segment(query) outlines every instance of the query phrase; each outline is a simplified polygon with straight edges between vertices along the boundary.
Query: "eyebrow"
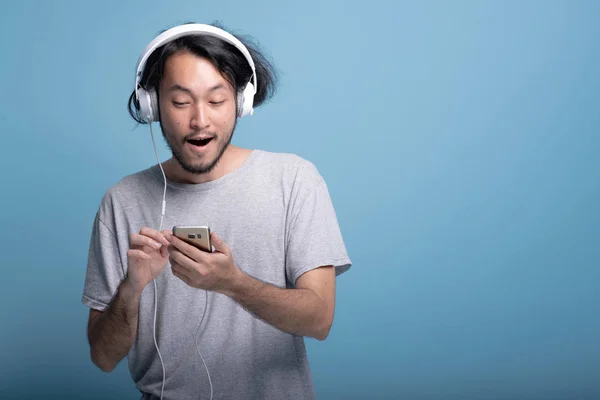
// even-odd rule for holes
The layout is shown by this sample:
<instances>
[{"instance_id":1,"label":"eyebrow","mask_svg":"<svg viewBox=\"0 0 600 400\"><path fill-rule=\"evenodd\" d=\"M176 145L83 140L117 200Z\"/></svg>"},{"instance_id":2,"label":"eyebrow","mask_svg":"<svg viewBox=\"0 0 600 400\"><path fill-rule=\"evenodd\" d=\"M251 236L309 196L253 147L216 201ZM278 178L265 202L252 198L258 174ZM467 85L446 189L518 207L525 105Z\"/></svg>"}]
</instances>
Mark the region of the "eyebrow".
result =
<instances>
[{"instance_id":1,"label":"eyebrow","mask_svg":"<svg viewBox=\"0 0 600 400\"><path fill-rule=\"evenodd\" d=\"M186 87L182 86L178 84L174 84L168 88L168 91L175 91L180 90L178 91L183 91L191 95L193 94L192 90ZM221 83L219 83L209 88L208 92L212 92L215 91L219 89L225 89L225 85Z\"/></svg>"}]
</instances>

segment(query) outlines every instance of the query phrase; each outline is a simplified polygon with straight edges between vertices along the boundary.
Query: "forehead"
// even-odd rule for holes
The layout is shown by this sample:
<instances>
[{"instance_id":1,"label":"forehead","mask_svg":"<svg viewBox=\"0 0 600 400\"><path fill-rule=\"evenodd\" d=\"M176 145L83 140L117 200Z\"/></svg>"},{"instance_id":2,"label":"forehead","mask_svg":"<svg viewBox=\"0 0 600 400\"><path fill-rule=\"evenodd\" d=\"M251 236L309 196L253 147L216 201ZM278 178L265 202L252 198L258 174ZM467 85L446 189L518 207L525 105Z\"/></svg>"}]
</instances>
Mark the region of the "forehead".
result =
<instances>
[{"instance_id":1,"label":"forehead","mask_svg":"<svg viewBox=\"0 0 600 400\"><path fill-rule=\"evenodd\" d=\"M169 57L165 62L161 84L162 88L167 88L176 85L187 87L201 92L222 83L226 88L232 89L230 84L222 75L218 69L208 60L188 52L178 52Z\"/></svg>"}]
</instances>

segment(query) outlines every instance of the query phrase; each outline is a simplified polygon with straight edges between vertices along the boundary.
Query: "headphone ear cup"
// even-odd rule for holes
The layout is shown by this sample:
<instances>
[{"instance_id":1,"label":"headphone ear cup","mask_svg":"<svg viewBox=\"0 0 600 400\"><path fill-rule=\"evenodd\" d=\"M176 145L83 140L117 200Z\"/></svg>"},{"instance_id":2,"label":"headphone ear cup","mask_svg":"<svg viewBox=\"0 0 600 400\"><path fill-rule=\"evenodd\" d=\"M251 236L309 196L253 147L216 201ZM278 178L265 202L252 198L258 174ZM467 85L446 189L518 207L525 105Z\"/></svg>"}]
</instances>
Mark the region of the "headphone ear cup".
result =
<instances>
[{"instance_id":1,"label":"headphone ear cup","mask_svg":"<svg viewBox=\"0 0 600 400\"><path fill-rule=\"evenodd\" d=\"M252 115L254 110L253 109L253 101L255 93L255 89L253 83L249 82L244 89L238 96L238 104L239 116L242 117L248 115Z\"/></svg>"},{"instance_id":2,"label":"headphone ear cup","mask_svg":"<svg viewBox=\"0 0 600 400\"><path fill-rule=\"evenodd\" d=\"M244 114L244 109L243 111L244 103L244 92L242 91L238 91L237 96L236 103L237 111L237 115L238 117L242 117Z\"/></svg>"},{"instance_id":3,"label":"headphone ear cup","mask_svg":"<svg viewBox=\"0 0 600 400\"><path fill-rule=\"evenodd\" d=\"M151 90L147 92L150 99L152 121L159 121L160 119L158 102L158 98L157 94L155 90Z\"/></svg>"},{"instance_id":4,"label":"headphone ear cup","mask_svg":"<svg viewBox=\"0 0 600 400\"><path fill-rule=\"evenodd\" d=\"M141 119L147 122L151 122L151 108L150 99L147 92L143 88L139 88L137 92L137 98L139 107L139 111Z\"/></svg>"},{"instance_id":5,"label":"headphone ear cup","mask_svg":"<svg viewBox=\"0 0 600 400\"><path fill-rule=\"evenodd\" d=\"M139 110L141 118L148 123L159 120L158 106L158 102L157 97L155 90L147 91L141 88L138 91L138 96Z\"/></svg>"}]
</instances>

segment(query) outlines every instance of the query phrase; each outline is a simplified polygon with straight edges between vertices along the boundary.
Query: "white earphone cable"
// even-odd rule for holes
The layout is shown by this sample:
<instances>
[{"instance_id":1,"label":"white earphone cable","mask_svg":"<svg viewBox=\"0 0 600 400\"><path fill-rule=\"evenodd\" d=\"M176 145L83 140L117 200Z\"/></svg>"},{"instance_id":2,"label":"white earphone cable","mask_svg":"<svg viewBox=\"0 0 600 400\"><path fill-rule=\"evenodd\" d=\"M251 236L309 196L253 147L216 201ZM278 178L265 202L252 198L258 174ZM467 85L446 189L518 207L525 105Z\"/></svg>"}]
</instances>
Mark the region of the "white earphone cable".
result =
<instances>
[{"instance_id":1,"label":"white earphone cable","mask_svg":"<svg viewBox=\"0 0 600 400\"><path fill-rule=\"evenodd\" d=\"M163 375L160 400L163 396L164 391L165 377L166 376L164 364L157 342L156 335L157 306L157 299L158 295L157 290L156 279L153 280L154 286L154 316L153 331L154 343L161 363ZM162 205L161 217L159 227L159 231L161 231L165 212L166 198L166 191L167 185L166 176L164 172L163 168L158 155L152 129L152 122L150 122L150 131L154 149L158 164L162 172L164 180L164 187Z\"/></svg>"},{"instance_id":2,"label":"white earphone cable","mask_svg":"<svg viewBox=\"0 0 600 400\"><path fill-rule=\"evenodd\" d=\"M200 322L198 326L195 338L195 343L197 351L201 358L204 366L206 370L209 382L210 388L210 400L212 400L213 394L213 388L209 372L205 361L200 351L198 344L198 334L203 321L207 310L208 296L208 291L205 291L206 296L205 297L205 305L203 314Z\"/></svg>"},{"instance_id":3,"label":"white earphone cable","mask_svg":"<svg viewBox=\"0 0 600 400\"><path fill-rule=\"evenodd\" d=\"M154 280L154 288L155 292L154 301L154 318L153 329L154 343L158 353L162 368L163 376L160 399L162 400L164 391L165 378L166 374L163 360L158 347L156 336L157 305L157 289L156 280ZM161 231L166 207L166 198L167 180L157 151L152 129L152 122L150 122L150 131L155 154L164 179L164 185L162 205L161 216L159 227L159 231ZM195 344L197 351L201 358L207 373L210 387L210 400L213 398L213 388L212 383L207 365L200 351L198 344L198 334L207 311L208 295L208 291L205 291L205 305L203 314L200 322L198 326L195 338Z\"/></svg>"}]
</instances>

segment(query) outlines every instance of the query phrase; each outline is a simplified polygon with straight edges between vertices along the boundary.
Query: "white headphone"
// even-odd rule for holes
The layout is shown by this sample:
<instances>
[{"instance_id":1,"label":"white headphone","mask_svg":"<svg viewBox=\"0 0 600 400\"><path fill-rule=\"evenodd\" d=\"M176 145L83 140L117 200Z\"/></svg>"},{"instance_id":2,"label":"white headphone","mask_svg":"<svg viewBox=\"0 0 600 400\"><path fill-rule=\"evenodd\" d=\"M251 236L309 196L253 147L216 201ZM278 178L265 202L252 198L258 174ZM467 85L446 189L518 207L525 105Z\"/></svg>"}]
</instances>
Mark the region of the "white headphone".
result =
<instances>
[{"instance_id":1,"label":"white headphone","mask_svg":"<svg viewBox=\"0 0 600 400\"><path fill-rule=\"evenodd\" d=\"M244 89L239 91L237 98L238 116L253 115L253 101L257 86L257 80L254 62L248 50L239 40L229 33L219 28L210 25L200 24L185 24L170 29L162 33L150 42L141 55L138 61L135 83L135 92L139 107L140 115L143 120L149 123L160 120L158 105L158 100L155 89L147 91L141 87L140 83L143 71L147 60L154 50L163 45L182 36L198 34L213 36L224 40L238 48L247 60L252 70L252 80L248 82Z\"/></svg>"}]
</instances>

